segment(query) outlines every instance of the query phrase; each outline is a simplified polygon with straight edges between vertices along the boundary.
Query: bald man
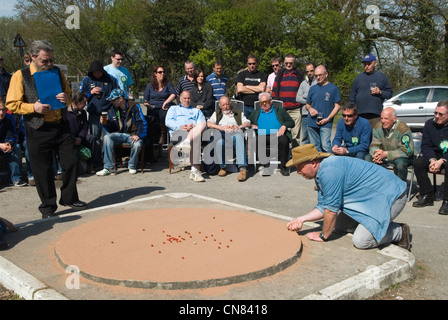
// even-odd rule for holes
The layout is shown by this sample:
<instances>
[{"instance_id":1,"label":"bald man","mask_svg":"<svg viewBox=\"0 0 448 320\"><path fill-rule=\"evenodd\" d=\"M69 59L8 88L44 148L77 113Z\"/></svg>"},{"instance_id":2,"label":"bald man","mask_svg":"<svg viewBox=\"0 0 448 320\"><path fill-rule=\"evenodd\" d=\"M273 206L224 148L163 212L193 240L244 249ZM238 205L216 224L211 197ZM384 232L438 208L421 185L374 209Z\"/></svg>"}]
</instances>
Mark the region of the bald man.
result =
<instances>
[{"instance_id":1,"label":"bald man","mask_svg":"<svg viewBox=\"0 0 448 320\"><path fill-rule=\"evenodd\" d=\"M414 153L414 147L411 130L406 124L398 119L395 109L391 107L387 107L381 113L380 122L376 124L373 130L373 135L372 142L369 149L369 153L366 157L365 160L379 164L383 164L387 165L392 164L394 168L394 173L405 182L407 178L408 168Z\"/></svg>"},{"instance_id":2,"label":"bald man","mask_svg":"<svg viewBox=\"0 0 448 320\"><path fill-rule=\"evenodd\" d=\"M308 92L306 108L309 112L307 118L308 131L310 142L315 145L318 151L323 152L331 153L331 134L334 116L339 112L341 97L340 92L337 86L328 81L328 73L326 69L322 64L315 68L315 77L317 81L317 85L312 86Z\"/></svg>"}]
</instances>

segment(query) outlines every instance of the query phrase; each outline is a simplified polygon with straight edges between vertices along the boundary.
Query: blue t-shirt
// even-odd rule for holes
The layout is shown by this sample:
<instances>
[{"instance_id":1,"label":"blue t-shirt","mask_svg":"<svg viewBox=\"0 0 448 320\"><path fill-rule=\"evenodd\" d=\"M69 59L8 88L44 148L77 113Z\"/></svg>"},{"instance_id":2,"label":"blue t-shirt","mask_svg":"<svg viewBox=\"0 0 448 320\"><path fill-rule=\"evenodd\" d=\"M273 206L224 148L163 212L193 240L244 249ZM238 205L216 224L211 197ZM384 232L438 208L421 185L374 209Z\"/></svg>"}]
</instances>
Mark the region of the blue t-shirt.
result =
<instances>
[{"instance_id":1,"label":"blue t-shirt","mask_svg":"<svg viewBox=\"0 0 448 320\"><path fill-rule=\"evenodd\" d=\"M318 111L323 113L323 118L327 118L334 109L334 104L341 101L341 97L340 92L337 86L329 82L323 86L319 85L315 85L310 87L307 98L307 103L310 103L312 107ZM317 116L312 117L309 113L307 117L307 122L308 126L312 127L321 128L332 128L333 123L333 119L323 126L317 126Z\"/></svg>"},{"instance_id":2,"label":"blue t-shirt","mask_svg":"<svg viewBox=\"0 0 448 320\"><path fill-rule=\"evenodd\" d=\"M128 88L134 83L131 76L129 72L125 67L121 66L118 68L115 67L111 64L108 65L104 67L105 71L116 79L119 86L124 92L125 94L125 99L128 99Z\"/></svg>"},{"instance_id":3,"label":"blue t-shirt","mask_svg":"<svg viewBox=\"0 0 448 320\"><path fill-rule=\"evenodd\" d=\"M369 230L379 243L385 235L391 220L391 208L393 204L406 189L407 184L399 178L392 172L382 167L370 162L352 157L329 156L321 161L318 170L315 180L318 187L318 203L316 208L323 213L325 208L336 213L343 212L362 225Z\"/></svg>"}]
</instances>

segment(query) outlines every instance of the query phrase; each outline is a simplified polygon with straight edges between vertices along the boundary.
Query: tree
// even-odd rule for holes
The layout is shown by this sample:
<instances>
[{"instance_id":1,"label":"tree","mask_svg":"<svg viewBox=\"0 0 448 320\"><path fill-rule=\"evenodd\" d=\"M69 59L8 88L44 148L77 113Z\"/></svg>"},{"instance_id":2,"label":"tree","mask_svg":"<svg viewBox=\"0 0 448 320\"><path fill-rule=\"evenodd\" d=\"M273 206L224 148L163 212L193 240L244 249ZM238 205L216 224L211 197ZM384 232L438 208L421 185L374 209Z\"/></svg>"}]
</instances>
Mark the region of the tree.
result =
<instances>
[{"instance_id":1,"label":"tree","mask_svg":"<svg viewBox=\"0 0 448 320\"><path fill-rule=\"evenodd\" d=\"M180 77L184 69L183 64L189 57L192 52L196 51L202 46L203 40L201 30L203 24L204 16L202 8L199 1L191 0L176 1L172 0L155 0L148 2L146 9L149 15L147 19L142 24L144 35L144 41L148 46L148 50L154 63L163 65L166 71L169 71L169 75L171 79Z\"/></svg>"}]
</instances>

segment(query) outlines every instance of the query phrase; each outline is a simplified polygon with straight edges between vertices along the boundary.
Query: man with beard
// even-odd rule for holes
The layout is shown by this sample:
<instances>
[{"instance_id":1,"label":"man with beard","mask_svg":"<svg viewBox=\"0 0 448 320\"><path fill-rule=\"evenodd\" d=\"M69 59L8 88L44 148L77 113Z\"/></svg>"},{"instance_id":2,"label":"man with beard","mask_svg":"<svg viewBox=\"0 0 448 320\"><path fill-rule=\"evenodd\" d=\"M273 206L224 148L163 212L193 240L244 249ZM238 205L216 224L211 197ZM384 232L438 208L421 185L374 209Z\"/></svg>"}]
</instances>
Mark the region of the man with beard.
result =
<instances>
[{"instance_id":1,"label":"man with beard","mask_svg":"<svg viewBox=\"0 0 448 320\"><path fill-rule=\"evenodd\" d=\"M216 151L220 166L220 170L218 176L223 177L227 175L226 167L228 162L226 160L233 157L233 149L235 149L236 157L236 162L240 173L239 174L237 180L241 182L245 181L247 178L247 167L246 150L243 131L242 130L250 126L250 121L245 117L243 113L232 107L230 103L230 99L226 96L222 96L219 100L219 110L215 111L207 122L207 127L210 128L219 130L221 134L221 139L218 139L216 146Z\"/></svg>"},{"instance_id":2,"label":"man with beard","mask_svg":"<svg viewBox=\"0 0 448 320\"><path fill-rule=\"evenodd\" d=\"M39 99L35 78L36 73L54 69L54 48L49 42L42 40L35 40L30 47L30 54L32 62L29 66L13 74L7 96L6 106L11 112L23 115L24 119L24 126L28 151L36 186L41 202L39 208L43 218L54 216L57 208L57 197L54 180L53 163L53 151L58 154L62 171L62 181L60 205L69 206L76 210L86 209L87 204L79 200L76 184L77 174L77 160L73 135L70 132L65 119L66 108L53 109L50 104L42 103ZM63 92L56 95L56 99L66 106L71 104L71 89L62 72L58 69L60 84Z\"/></svg>"}]
</instances>

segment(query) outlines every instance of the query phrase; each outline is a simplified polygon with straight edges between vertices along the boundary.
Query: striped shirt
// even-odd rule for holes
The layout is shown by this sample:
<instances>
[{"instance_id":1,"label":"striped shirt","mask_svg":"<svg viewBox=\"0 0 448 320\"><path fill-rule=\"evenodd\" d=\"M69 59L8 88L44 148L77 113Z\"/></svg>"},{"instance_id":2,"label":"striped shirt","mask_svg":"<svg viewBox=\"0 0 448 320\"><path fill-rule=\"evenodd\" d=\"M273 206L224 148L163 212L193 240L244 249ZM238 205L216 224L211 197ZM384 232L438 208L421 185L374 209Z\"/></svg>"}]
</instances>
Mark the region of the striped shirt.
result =
<instances>
[{"instance_id":1,"label":"striped shirt","mask_svg":"<svg viewBox=\"0 0 448 320\"><path fill-rule=\"evenodd\" d=\"M186 90L191 91L194 85L194 82L189 80L188 76L186 75L179 79L176 89L176 92L178 96L184 91Z\"/></svg>"},{"instance_id":2,"label":"striped shirt","mask_svg":"<svg viewBox=\"0 0 448 320\"><path fill-rule=\"evenodd\" d=\"M285 109L296 109L300 107L300 103L296 102L296 96L302 79L299 79L295 71L289 72L285 70L282 76L280 83L280 86L277 90L278 82L277 77L274 83L272 93L273 99L283 100L283 105Z\"/></svg>"},{"instance_id":3,"label":"striped shirt","mask_svg":"<svg viewBox=\"0 0 448 320\"><path fill-rule=\"evenodd\" d=\"M228 79L225 75L221 75L221 77L217 79L215 72L211 73L208 77L207 75L206 81L209 82L213 89L213 100L218 100L223 96L226 94L227 85L228 83Z\"/></svg>"}]
</instances>

